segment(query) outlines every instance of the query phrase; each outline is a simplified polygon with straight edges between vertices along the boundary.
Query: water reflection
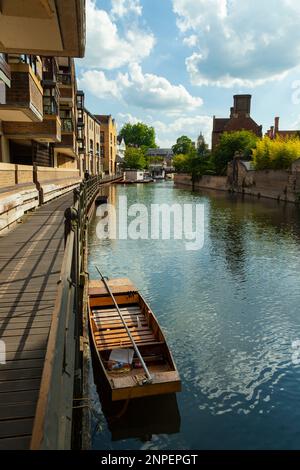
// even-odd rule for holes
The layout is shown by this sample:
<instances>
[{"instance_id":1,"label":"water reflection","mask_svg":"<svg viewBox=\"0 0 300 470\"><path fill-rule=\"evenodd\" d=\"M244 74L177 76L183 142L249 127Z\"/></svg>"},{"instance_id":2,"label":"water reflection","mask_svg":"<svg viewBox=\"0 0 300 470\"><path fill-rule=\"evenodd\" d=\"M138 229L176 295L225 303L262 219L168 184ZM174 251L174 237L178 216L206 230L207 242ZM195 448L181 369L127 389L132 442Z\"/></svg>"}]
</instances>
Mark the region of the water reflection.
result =
<instances>
[{"instance_id":1,"label":"water reflection","mask_svg":"<svg viewBox=\"0 0 300 470\"><path fill-rule=\"evenodd\" d=\"M175 434L163 434L153 428L152 440L146 444L132 437L113 443L108 425L95 437L94 448L183 448L187 449L238 448L299 448L300 423L299 396L300 368L292 363L292 341L300 339L300 318L299 314L300 228L299 210L294 205L279 205L275 202L229 196L225 193L202 192L198 194L176 189L169 183L160 183L139 189L134 186L117 188L117 194L128 195L129 204L138 200L149 206L153 202L181 203L202 202L206 208L205 246L199 252L187 252L182 244L175 242L128 240L101 243L91 248L90 259L91 278L95 276L93 264L97 262L109 276L129 276L149 302L166 334L183 382L183 392L177 396L181 417L181 426ZM91 229L91 241L95 240L95 224ZM130 419L125 417L123 427L127 427ZM163 407L157 407L156 415L160 413Z\"/></svg>"}]
</instances>

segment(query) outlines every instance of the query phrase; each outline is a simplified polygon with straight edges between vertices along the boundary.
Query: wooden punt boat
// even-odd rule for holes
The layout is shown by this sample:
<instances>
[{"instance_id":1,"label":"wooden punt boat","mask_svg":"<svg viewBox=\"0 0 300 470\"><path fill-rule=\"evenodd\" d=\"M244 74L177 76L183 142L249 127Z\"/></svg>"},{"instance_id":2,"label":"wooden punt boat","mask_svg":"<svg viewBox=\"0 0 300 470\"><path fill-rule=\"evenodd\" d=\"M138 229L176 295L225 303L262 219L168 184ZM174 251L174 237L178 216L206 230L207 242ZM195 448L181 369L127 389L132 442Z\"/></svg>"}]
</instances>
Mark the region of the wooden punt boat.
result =
<instances>
[{"instance_id":1,"label":"wooden punt boat","mask_svg":"<svg viewBox=\"0 0 300 470\"><path fill-rule=\"evenodd\" d=\"M107 383L110 388L112 401L123 400L140 397L174 393L181 391L181 381L173 359L164 335L152 311L136 288L128 278L107 280L90 280L89 285L89 314L91 335L96 357ZM111 367L113 362L109 359L117 354L128 354L128 364L125 369L117 370ZM146 368L141 367L141 363L130 337L124 325L122 317L128 328ZM146 369L151 376L151 380L147 380ZM107 285L113 295L108 292ZM133 358L130 363L129 354ZM121 318L118 310L123 314ZM114 299L118 307L115 306Z\"/></svg>"}]
</instances>

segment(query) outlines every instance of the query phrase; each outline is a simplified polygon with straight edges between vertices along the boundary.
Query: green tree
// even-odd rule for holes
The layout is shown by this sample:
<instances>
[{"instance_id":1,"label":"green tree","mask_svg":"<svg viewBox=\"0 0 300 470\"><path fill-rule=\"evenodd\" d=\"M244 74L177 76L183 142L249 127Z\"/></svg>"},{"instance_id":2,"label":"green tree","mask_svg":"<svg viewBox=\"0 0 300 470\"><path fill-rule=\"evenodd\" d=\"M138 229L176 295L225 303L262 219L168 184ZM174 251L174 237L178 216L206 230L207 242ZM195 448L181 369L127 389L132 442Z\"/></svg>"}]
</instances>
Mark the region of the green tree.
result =
<instances>
[{"instance_id":1,"label":"green tree","mask_svg":"<svg viewBox=\"0 0 300 470\"><path fill-rule=\"evenodd\" d=\"M189 155L183 154L178 154L174 156L173 160L173 164L176 171L176 172L183 173L189 173L190 171L190 162Z\"/></svg>"},{"instance_id":2,"label":"green tree","mask_svg":"<svg viewBox=\"0 0 300 470\"><path fill-rule=\"evenodd\" d=\"M138 148L132 147L127 147L126 149L123 166L128 169L143 169L145 168L147 163L142 150Z\"/></svg>"},{"instance_id":3,"label":"green tree","mask_svg":"<svg viewBox=\"0 0 300 470\"><path fill-rule=\"evenodd\" d=\"M214 162L208 149L204 152L199 154L195 149L189 153L189 172L191 173L192 179L194 182L204 175L211 175L215 174L215 167Z\"/></svg>"},{"instance_id":4,"label":"green tree","mask_svg":"<svg viewBox=\"0 0 300 470\"><path fill-rule=\"evenodd\" d=\"M156 148L155 137L155 129L146 125L146 124L140 122L136 124L132 124L128 123L123 126L119 134L120 138L124 138L126 145L129 146L143 147L145 149L152 148Z\"/></svg>"},{"instance_id":5,"label":"green tree","mask_svg":"<svg viewBox=\"0 0 300 470\"><path fill-rule=\"evenodd\" d=\"M199 156L204 158L208 157L209 153L209 151L208 146L202 133L201 132L197 140L197 152Z\"/></svg>"},{"instance_id":6,"label":"green tree","mask_svg":"<svg viewBox=\"0 0 300 470\"><path fill-rule=\"evenodd\" d=\"M256 146L258 138L253 132L243 130L238 132L226 133L222 134L220 141L213 154L213 160L216 170L217 174L226 174L227 164L234 159L233 158L236 152L242 153L245 158L250 158L252 155L252 151Z\"/></svg>"},{"instance_id":7,"label":"green tree","mask_svg":"<svg viewBox=\"0 0 300 470\"><path fill-rule=\"evenodd\" d=\"M176 143L172 148L174 154L177 155L181 155L181 154L185 155L189 154L189 153L194 147L192 140L186 136L180 136L182 137L178 138Z\"/></svg>"}]
</instances>

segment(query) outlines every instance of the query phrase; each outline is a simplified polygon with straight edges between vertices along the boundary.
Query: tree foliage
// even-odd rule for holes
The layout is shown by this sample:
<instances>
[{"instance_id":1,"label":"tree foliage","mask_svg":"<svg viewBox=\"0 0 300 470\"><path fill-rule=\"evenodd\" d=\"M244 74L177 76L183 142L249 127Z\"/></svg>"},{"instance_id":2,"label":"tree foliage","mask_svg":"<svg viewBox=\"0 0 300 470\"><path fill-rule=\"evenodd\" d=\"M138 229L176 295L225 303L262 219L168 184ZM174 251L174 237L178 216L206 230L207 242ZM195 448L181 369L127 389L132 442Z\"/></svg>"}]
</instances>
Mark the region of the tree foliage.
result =
<instances>
[{"instance_id":1,"label":"tree foliage","mask_svg":"<svg viewBox=\"0 0 300 470\"><path fill-rule=\"evenodd\" d=\"M205 174L215 174L215 170L213 161L212 161L210 152L203 136L202 135L201 141L201 145L197 146L197 150L192 146L187 154L181 154L175 155L173 160L173 164L177 172L190 173L193 181L195 181Z\"/></svg>"},{"instance_id":2,"label":"tree foliage","mask_svg":"<svg viewBox=\"0 0 300 470\"><path fill-rule=\"evenodd\" d=\"M197 152L200 157L206 158L209 154L208 146L202 133L201 132L197 140Z\"/></svg>"},{"instance_id":3,"label":"tree foliage","mask_svg":"<svg viewBox=\"0 0 300 470\"><path fill-rule=\"evenodd\" d=\"M190 168L189 159L190 159L189 155L185 154L178 154L174 156L173 161L173 165L176 171L176 172L183 173L188 173L190 172Z\"/></svg>"},{"instance_id":4,"label":"tree foliage","mask_svg":"<svg viewBox=\"0 0 300 470\"><path fill-rule=\"evenodd\" d=\"M152 148L156 148L155 137L155 129L146 125L140 121L138 124L132 124L128 123L123 126L120 132L119 137L124 138L126 146L144 147L145 149Z\"/></svg>"},{"instance_id":5,"label":"tree foliage","mask_svg":"<svg viewBox=\"0 0 300 470\"><path fill-rule=\"evenodd\" d=\"M178 138L176 143L172 148L174 154L177 155L186 155L190 153L190 152L194 147L192 140L186 136L182 136Z\"/></svg>"},{"instance_id":6,"label":"tree foliage","mask_svg":"<svg viewBox=\"0 0 300 470\"><path fill-rule=\"evenodd\" d=\"M244 158L250 158L252 154L252 151L256 146L258 138L253 132L243 130L241 131L226 133L222 134L218 145L213 154L213 159L217 174L226 174L227 164L234 159L233 158L236 152L238 152L242 154Z\"/></svg>"},{"instance_id":7,"label":"tree foliage","mask_svg":"<svg viewBox=\"0 0 300 470\"><path fill-rule=\"evenodd\" d=\"M300 139L296 137L295 138L285 139L278 136L274 141L268 137L265 137L261 140L257 141L256 147L253 151L253 160L256 170L271 169L288 169L294 161L300 158Z\"/></svg>"},{"instance_id":8,"label":"tree foliage","mask_svg":"<svg viewBox=\"0 0 300 470\"><path fill-rule=\"evenodd\" d=\"M147 163L143 152L141 149L133 147L127 147L125 153L124 161L123 163L123 167L127 169L137 169L137 170L146 168Z\"/></svg>"}]
</instances>

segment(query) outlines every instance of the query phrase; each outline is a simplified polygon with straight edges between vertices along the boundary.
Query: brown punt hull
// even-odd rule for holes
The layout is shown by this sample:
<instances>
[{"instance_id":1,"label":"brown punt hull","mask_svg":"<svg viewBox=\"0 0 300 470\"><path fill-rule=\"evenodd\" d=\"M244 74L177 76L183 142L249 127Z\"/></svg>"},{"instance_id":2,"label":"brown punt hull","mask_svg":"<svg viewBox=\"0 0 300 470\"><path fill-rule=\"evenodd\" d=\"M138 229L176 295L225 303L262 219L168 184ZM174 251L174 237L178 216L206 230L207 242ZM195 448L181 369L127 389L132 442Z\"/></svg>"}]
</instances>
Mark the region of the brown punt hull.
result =
<instances>
[{"instance_id":1,"label":"brown punt hull","mask_svg":"<svg viewBox=\"0 0 300 470\"><path fill-rule=\"evenodd\" d=\"M89 307L90 329L95 352L111 394L111 399L115 401L150 396L168 394L181 391L181 381L172 356L163 333L152 311L135 287L128 279L115 279L108 281L109 285L121 311L123 317L152 376L152 382L144 384L145 372L137 364L138 357L134 357L130 371L121 374L108 368L110 354L113 350L132 349L132 344L110 296L107 292L104 283L100 281L90 281L89 288Z\"/></svg>"}]
</instances>

